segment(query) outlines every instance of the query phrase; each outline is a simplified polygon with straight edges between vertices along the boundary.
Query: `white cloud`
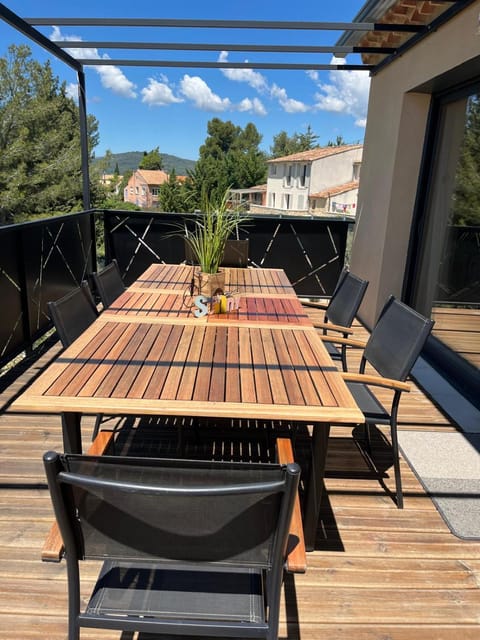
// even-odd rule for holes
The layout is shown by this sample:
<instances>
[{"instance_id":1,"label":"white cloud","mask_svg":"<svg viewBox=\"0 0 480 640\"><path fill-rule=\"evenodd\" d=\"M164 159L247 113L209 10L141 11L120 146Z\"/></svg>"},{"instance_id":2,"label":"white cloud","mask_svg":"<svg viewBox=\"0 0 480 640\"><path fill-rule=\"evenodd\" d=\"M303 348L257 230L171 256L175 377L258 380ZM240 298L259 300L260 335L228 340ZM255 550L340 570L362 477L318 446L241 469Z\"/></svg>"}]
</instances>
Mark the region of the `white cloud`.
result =
<instances>
[{"instance_id":1,"label":"white cloud","mask_svg":"<svg viewBox=\"0 0 480 640\"><path fill-rule=\"evenodd\" d=\"M253 88L260 92L266 90L268 86L267 82L264 76L252 69L247 69L226 68L221 70L222 74L229 79L233 81L246 83ZM227 63L228 54L226 51L222 51L219 56L218 61Z\"/></svg>"},{"instance_id":2,"label":"white cloud","mask_svg":"<svg viewBox=\"0 0 480 640\"><path fill-rule=\"evenodd\" d=\"M253 100L249 99L250 98L246 98L241 101L237 107L239 111L244 112L251 112L257 115L263 116L268 114L262 102L257 98L253 98Z\"/></svg>"},{"instance_id":3,"label":"white cloud","mask_svg":"<svg viewBox=\"0 0 480 640\"><path fill-rule=\"evenodd\" d=\"M271 88L271 95L278 100L279 103L286 113L299 113L308 111L310 108L309 106L302 102L288 97L287 93L285 89L280 87L274 83Z\"/></svg>"},{"instance_id":4,"label":"white cloud","mask_svg":"<svg viewBox=\"0 0 480 640\"><path fill-rule=\"evenodd\" d=\"M66 95L73 100L78 103L78 84L76 83L68 83L66 87Z\"/></svg>"},{"instance_id":5,"label":"white cloud","mask_svg":"<svg viewBox=\"0 0 480 640\"><path fill-rule=\"evenodd\" d=\"M304 103L288 97L285 89L273 84L271 87L263 75L251 69L230 69L226 68L221 70L225 77L233 81L246 83L257 91L262 94L271 94L269 95L277 100L286 113L297 113L309 111L310 107ZM250 108L246 106L250 102L254 103L256 99L251 101L246 97L239 105L240 110L248 111ZM221 62L228 63L228 52L222 51L217 59ZM254 112L260 115L265 115L266 111L262 103L259 103L260 111L256 111L257 107L252 108Z\"/></svg>"},{"instance_id":6,"label":"white cloud","mask_svg":"<svg viewBox=\"0 0 480 640\"><path fill-rule=\"evenodd\" d=\"M330 83L326 84L318 83L320 92L315 95L315 109L347 114L355 117L355 124L360 127L365 127L370 85L370 78L367 72L361 71L339 71L331 71L329 75ZM332 64L343 64L345 60L333 58Z\"/></svg>"},{"instance_id":7,"label":"white cloud","mask_svg":"<svg viewBox=\"0 0 480 640\"><path fill-rule=\"evenodd\" d=\"M136 98L137 95L135 91L136 85L129 80L118 67L111 65L104 65L100 66L95 66L94 69L100 76L102 85L116 94L128 98ZM65 49L67 53L78 59L109 59L108 55L101 56L96 48L73 48ZM72 41L78 41L82 38L75 36L64 36L58 27L54 26L53 31L50 37L51 40Z\"/></svg>"},{"instance_id":8,"label":"white cloud","mask_svg":"<svg viewBox=\"0 0 480 640\"><path fill-rule=\"evenodd\" d=\"M190 76L186 74L181 81L180 86L181 93L195 105L198 109L206 111L222 112L232 108L232 104L229 98L221 98L213 92L204 80L197 76Z\"/></svg>"},{"instance_id":9,"label":"white cloud","mask_svg":"<svg viewBox=\"0 0 480 640\"><path fill-rule=\"evenodd\" d=\"M151 106L167 106L171 104L184 102L183 98L179 98L174 95L172 89L168 86L166 77L162 75L163 82L160 82L150 77L148 86L141 90L142 96L142 102L143 102Z\"/></svg>"}]
</instances>

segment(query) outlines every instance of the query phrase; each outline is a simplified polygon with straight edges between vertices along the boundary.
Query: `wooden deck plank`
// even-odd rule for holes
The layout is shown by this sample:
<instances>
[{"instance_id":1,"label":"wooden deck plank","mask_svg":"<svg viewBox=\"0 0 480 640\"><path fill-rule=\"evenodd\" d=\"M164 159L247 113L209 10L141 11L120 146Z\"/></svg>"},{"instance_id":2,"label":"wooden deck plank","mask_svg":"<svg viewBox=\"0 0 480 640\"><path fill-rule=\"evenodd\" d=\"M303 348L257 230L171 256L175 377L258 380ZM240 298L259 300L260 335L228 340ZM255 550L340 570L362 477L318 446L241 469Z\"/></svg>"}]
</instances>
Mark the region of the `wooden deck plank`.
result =
<instances>
[{"instance_id":1,"label":"wooden deck plank","mask_svg":"<svg viewBox=\"0 0 480 640\"><path fill-rule=\"evenodd\" d=\"M360 476L366 472L365 462L352 442L351 427L332 427L327 465L326 496L322 508L316 550L308 555L307 574L287 578L282 604L279 636L280 640L476 640L480 637L480 541L464 541L452 535L406 462L401 459L402 475L405 492L405 508L399 511L376 478ZM0 592L0 637L4 640L65 640L67 628L67 593L65 564L43 564L37 557L53 515L40 459L45 450L60 448L62 441L60 416L51 414L39 415L12 413L7 404L51 358L58 346L0 393L4 409L0 416L0 568L3 586ZM411 393L402 398L399 417L400 429L456 431L456 427L415 385ZM82 629L81 640L120 640L120 632ZM87 580L81 601L89 597L97 567L85 569ZM85 417L85 438L89 439L94 419ZM358 364L360 353L351 351L348 355L353 367ZM386 469L385 483L393 489L391 469ZM355 337L365 337L365 330L355 323ZM302 332L294 332L300 348ZM155 357L162 357L158 347Z\"/></svg>"}]
</instances>

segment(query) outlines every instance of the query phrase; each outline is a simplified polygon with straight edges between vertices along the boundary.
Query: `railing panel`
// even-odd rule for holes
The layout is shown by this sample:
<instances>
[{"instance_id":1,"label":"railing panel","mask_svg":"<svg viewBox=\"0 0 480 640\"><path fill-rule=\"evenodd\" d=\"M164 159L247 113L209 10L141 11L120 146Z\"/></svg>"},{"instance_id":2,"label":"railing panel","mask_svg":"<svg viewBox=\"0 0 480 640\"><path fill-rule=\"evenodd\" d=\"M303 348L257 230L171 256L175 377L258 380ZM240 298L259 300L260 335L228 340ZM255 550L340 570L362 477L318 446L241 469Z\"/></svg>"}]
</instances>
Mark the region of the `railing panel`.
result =
<instances>
[{"instance_id":1,"label":"railing panel","mask_svg":"<svg viewBox=\"0 0 480 640\"><path fill-rule=\"evenodd\" d=\"M320 219L266 216L252 216L251 220L240 229L239 238L249 238L249 266L284 269L298 294L312 297L328 295L332 293L345 260L346 239L350 222L336 219ZM114 258L118 260L125 283L130 284L153 262L179 263L185 260L184 239L174 234L178 224L192 219L193 215L164 213L158 214L135 213L120 211L105 211L105 241L107 262Z\"/></svg>"},{"instance_id":2,"label":"railing panel","mask_svg":"<svg viewBox=\"0 0 480 640\"><path fill-rule=\"evenodd\" d=\"M7 362L19 352L32 346L33 342L47 330L51 324L47 311L47 302L60 297L76 286L94 270L95 256L93 228L93 212L85 212L78 214L66 215L29 223L0 227L0 294L4 308L0 325L0 364Z\"/></svg>"}]
</instances>

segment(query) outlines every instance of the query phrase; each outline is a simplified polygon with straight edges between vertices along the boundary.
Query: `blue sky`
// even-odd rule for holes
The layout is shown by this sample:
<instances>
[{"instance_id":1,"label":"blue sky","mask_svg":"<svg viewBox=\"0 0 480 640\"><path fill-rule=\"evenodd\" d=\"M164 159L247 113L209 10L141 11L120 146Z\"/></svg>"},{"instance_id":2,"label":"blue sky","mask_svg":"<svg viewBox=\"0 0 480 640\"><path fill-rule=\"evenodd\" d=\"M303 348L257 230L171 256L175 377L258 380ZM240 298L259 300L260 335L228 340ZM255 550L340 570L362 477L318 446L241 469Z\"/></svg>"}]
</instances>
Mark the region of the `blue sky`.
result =
<instances>
[{"instance_id":1,"label":"blue sky","mask_svg":"<svg viewBox=\"0 0 480 640\"><path fill-rule=\"evenodd\" d=\"M86 67L87 110L99 120L100 142L94 153L99 157L108 149L115 153L129 151L148 151L158 146L161 152L195 160L206 137L208 120L217 117L243 127L252 121L262 136L261 148L269 152L274 136L284 129L290 135L302 132L310 125L322 145L340 135L348 142L363 141L370 75L364 71L325 71L314 72L278 70L172 68L148 67L105 67ZM215 0L200 1L184 0L178 4L146 0L136 4L130 0L69 2L53 0L6 0L4 4L21 17L99 17L308 21L350 22L363 6L364 0L338 0L334 2L296 3L283 0L244 0L238 3ZM48 38L71 40L121 40L156 41L159 37L168 42L194 42L284 44L333 44L342 33L300 31L296 33L271 31L251 34L230 29L207 30L179 29L150 30L146 28L131 30L57 26L38 27ZM218 52L187 52L175 54L176 59L219 60L236 62L275 61L274 53ZM8 44L28 42L23 36L0 20L0 56L6 56ZM51 57L53 71L76 95L76 72ZM44 62L49 55L41 48L29 43L34 59ZM80 48L84 57L105 58L106 51ZM138 52L148 58L168 59L172 52ZM121 50L109 51L110 57L133 57L134 53ZM331 63L332 54L318 54L318 63ZM290 54L292 61L301 61L303 54ZM349 54L346 62L357 63L358 57Z\"/></svg>"}]
</instances>

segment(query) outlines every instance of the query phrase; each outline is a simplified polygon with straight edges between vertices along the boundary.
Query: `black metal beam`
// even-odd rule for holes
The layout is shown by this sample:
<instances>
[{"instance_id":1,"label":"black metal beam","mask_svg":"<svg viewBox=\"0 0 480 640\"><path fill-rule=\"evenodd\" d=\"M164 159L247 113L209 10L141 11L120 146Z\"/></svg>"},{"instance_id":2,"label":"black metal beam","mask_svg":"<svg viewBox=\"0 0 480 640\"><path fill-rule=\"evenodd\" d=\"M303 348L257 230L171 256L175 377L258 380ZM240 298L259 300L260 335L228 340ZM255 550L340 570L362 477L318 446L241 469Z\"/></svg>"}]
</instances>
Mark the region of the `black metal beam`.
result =
<instances>
[{"instance_id":1,"label":"black metal beam","mask_svg":"<svg viewBox=\"0 0 480 640\"><path fill-rule=\"evenodd\" d=\"M141 42L135 41L129 42L113 41L53 40L61 49L78 48L116 49L135 50L214 51L235 51L293 53L335 53L343 55L351 53L367 53L390 54L396 51L395 47L337 46L333 45L327 46L303 45L266 45L258 44L204 43Z\"/></svg>"},{"instance_id":2,"label":"black metal beam","mask_svg":"<svg viewBox=\"0 0 480 640\"><path fill-rule=\"evenodd\" d=\"M90 198L89 169L88 129L86 102L85 74L82 70L77 73L78 81L79 110L80 130L81 161L82 169L82 189L84 210L89 210L91 206Z\"/></svg>"},{"instance_id":3,"label":"black metal beam","mask_svg":"<svg viewBox=\"0 0 480 640\"><path fill-rule=\"evenodd\" d=\"M373 69L375 65L355 64L333 64L299 63L243 62L200 61L145 60L129 59L111 59L98 58L94 59L81 59L84 66L111 66L164 67L189 68L258 69L301 70L362 70L369 71Z\"/></svg>"},{"instance_id":4,"label":"black metal beam","mask_svg":"<svg viewBox=\"0 0 480 640\"><path fill-rule=\"evenodd\" d=\"M356 31L390 31L420 33L425 29L425 25L399 24L389 24L368 22L360 23L341 22L283 21L223 20L157 19L153 18L147 19L123 18L68 18L52 17L50 18L25 18L26 22L32 25L38 25L49 26L53 25L62 26L145 27L209 28L235 29L304 30Z\"/></svg>"},{"instance_id":5,"label":"black metal beam","mask_svg":"<svg viewBox=\"0 0 480 640\"><path fill-rule=\"evenodd\" d=\"M45 36L35 29L28 23L7 8L4 4L0 3L0 17L14 28L22 33L39 45L44 48L50 53L64 62L78 72L82 70L82 65L78 61L63 50Z\"/></svg>"}]
</instances>

